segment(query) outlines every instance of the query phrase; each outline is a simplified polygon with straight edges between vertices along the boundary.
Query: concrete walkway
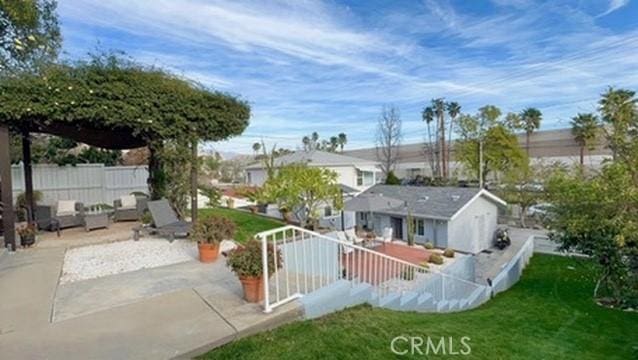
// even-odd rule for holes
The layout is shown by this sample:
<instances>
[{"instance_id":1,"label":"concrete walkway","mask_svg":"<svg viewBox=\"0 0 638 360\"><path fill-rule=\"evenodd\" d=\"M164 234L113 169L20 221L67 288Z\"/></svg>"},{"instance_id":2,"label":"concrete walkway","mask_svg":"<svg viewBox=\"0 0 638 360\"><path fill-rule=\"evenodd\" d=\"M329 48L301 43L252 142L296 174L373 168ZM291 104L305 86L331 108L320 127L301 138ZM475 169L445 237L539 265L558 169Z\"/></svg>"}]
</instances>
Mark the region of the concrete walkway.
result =
<instances>
[{"instance_id":1,"label":"concrete walkway","mask_svg":"<svg viewBox=\"0 0 638 360\"><path fill-rule=\"evenodd\" d=\"M294 302L280 308L270 314L264 314L259 305L246 303L240 298L241 288L235 276L226 269L222 258L214 264L206 265L193 261L159 268L142 270L98 279L88 280L57 286L65 251L64 247L36 248L3 254L0 258L0 357L8 359L165 359L196 355L240 337L270 328L300 318L301 308Z\"/></svg>"}]
</instances>

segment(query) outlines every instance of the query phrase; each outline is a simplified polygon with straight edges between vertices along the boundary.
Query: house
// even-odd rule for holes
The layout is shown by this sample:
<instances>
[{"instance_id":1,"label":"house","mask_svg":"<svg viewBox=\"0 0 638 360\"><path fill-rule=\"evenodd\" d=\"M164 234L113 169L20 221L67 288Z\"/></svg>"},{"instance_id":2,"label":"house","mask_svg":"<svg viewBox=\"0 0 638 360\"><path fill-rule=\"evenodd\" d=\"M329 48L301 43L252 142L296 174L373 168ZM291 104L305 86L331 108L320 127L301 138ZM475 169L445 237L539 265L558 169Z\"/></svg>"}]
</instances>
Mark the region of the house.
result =
<instances>
[{"instance_id":1,"label":"house","mask_svg":"<svg viewBox=\"0 0 638 360\"><path fill-rule=\"evenodd\" d=\"M368 211L356 211L356 221L357 227L373 230L380 235L386 227L392 228L394 238L407 241L407 219L410 215L414 220L415 243L423 244L431 241L436 247L449 248L468 253L477 253L491 247L494 233L496 229L499 209L506 206L505 202L485 189L453 187L430 187L375 185L356 197L382 197L388 201L377 202L382 204L373 209L358 209Z\"/></svg>"},{"instance_id":2,"label":"house","mask_svg":"<svg viewBox=\"0 0 638 360\"><path fill-rule=\"evenodd\" d=\"M338 174L338 182L345 189L349 189L358 192L362 191L379 182L381 178L381 172L376 161L357 158L334 153L315 150L316 151L299 151L282 156L275 159L274 164L276 168L287 165L294 164L307 164L308 166L321 167L334 171ZM249 165L245 168L246 172L246 181L249 186L261 186L267 180L266 170L263 164L259 162Z\"/></svg>"}]
</instances>

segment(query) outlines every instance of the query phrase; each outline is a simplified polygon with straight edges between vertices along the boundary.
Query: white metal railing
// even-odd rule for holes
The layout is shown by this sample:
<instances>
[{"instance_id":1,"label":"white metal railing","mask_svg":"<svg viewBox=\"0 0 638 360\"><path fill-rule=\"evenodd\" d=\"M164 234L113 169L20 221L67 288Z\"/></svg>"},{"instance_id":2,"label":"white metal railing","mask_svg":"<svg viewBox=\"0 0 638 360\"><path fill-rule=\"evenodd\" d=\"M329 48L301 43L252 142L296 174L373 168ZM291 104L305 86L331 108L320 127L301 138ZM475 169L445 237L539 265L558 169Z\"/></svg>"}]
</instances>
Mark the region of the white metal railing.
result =
<instances>
[{"instance_id":1,"label":"white metal railing","mask_svg":"<svg viewBox=\"0 0 638 360\"><path fill-rule=\"evenodd\" d=\"M524 269L529 262L529 259L533 256L534 248L534 234L526 240L524 244L515 255L492 280L492 288L494 293L505 291L518 281Z\"/></svg>"},{"instance_id":2,"label":"white metal railing","mask_svg":"<svg viewBox=\"0 0 638 360\"><path fill-rule=\"evenodd\" d=\"M472 282L410 263L367 248L294 226L290 225L256 234L256 236L262 243L262 260L264 268L264 309L267 313L279 306L341 280L348 280L353 287L363 284L369 284L378 299L382 299L392 292L401 294L406 291L421 293L430 291L435 299L442 300L463 295L468 296L481 285ZM268 259L269 246L281 252L281 261L275 256L275 268L269 268Z\"/></svg>"}]
</instances>

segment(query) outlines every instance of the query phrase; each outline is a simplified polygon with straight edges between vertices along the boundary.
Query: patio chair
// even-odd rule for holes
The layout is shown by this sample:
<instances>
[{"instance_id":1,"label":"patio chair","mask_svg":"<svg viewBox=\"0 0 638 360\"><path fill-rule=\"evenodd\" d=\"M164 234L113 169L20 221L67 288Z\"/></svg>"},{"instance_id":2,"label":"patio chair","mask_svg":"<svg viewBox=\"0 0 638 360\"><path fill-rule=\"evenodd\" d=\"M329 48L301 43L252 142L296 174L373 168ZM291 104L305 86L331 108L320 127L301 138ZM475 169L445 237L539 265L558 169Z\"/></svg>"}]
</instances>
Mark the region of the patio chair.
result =
<instances>
[{"instance_id":1,"label":"patio chair","mask_svg":"<svg viewBox=\"0 0 638 360\"><path fill-rule=\"evenodd\" d=\"M383 230L382 236L382 240L384 244L387 243L392 242L393 230L391 227L385 227Z\"/></svg>"},{"instance_id":2,"label":"patio chair","mask_svg":"<svg viewBox=\"0 0 638 360\"><path fill-rule=\"evenodd\" d=\"M133 195L126 195L114 200L113 204L114 210L114 222L123 221L135 221L139 220L146 209L148 201L147 198Z\"/></svg>"},{"instance_id":3,"label":"patio chair","mask_svg":"<svg viewBox=\"0 0 638 360\"><path fill-rule=\"evenodd\" d=\"M357 236L354 228L349 228L351 229L346 229L344 232L347 239L356 245L359 244L363 243L365 239L361 238Z\"/></svg>"},{"instance_id":4,"label":"patio chair","mask_svg":"<svg viewBox=\"0 0 638 360\"><path fill-rule=\"evenodd\" d=\"M187 237L190 233L192 229L192 224L189 222L179 220L175 212L171 207L169 203L165 198L160 200L152 201L148 202L148 208L152 217L154 226L157 233L161 236L165 236L172 242L176 237Z\"/></svg>"},{"instance_id":5,"label":"patio chair","mask_svg":"<svg viewBox=\"0 0 638 360\"><path fill-rule=\"evenodd\" d=\"M52 218L51 224L52 230L57 230L66 228L82 226L84 223L84 207L83 203L73 200L58 200L58 201L55 207L55 214ZM44 209L39 210L44 212Z\"/></svg>"}]
</instances>

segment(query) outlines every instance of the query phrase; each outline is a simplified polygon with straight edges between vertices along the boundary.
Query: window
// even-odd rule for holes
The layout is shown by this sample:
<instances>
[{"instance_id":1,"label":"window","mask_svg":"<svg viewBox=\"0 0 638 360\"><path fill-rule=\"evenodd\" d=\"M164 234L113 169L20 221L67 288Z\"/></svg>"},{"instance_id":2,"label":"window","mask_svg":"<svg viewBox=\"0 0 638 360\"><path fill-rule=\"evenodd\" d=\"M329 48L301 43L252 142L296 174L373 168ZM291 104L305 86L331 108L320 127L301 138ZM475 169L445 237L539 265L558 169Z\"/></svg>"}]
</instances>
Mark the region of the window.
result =
<instances>
[{"instance_id":1,"label":"window","mask_svg":"<svg viewBox=\"0 0 638 360\"><path fill-rule=\"evenodd\" d=\"M424 236L425 234L425 227L424 220L422 219L417 219L416 222L416 232L418 236Z\"/></svg>"},{"instance_id":2,"label":"window","mask_svg":"<svg viewBox=\"0 0 638 360\"><path fill-rule=\"evenodd\" d=\"M332 216L332 208L330 206L326 206L324 209L324 217L328 217Z\"/></svg>"},{"instance_id":3,"label":"window","mask_svg":"<svg viewBox=\"0 0 638 360\"><path fill-rule=\"evenodd\" d=\"M369 186L374 184L374 173L371 171L365 171L357 170L357 186Z\"/></svg>"}]
</instances>

